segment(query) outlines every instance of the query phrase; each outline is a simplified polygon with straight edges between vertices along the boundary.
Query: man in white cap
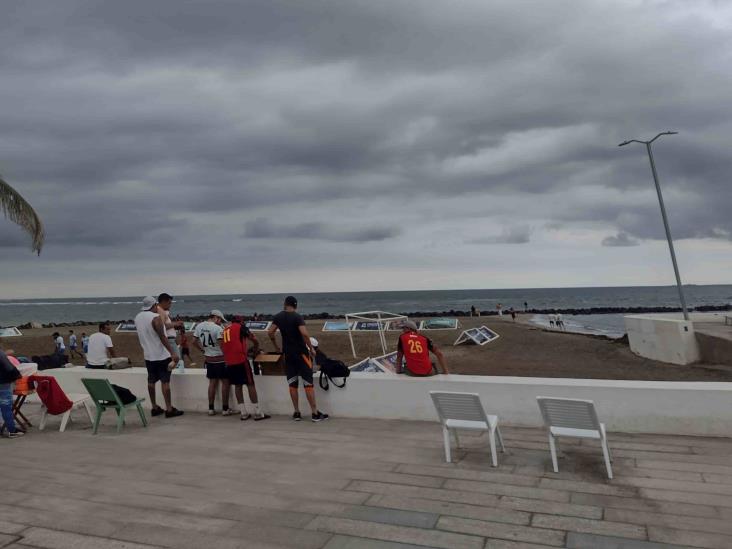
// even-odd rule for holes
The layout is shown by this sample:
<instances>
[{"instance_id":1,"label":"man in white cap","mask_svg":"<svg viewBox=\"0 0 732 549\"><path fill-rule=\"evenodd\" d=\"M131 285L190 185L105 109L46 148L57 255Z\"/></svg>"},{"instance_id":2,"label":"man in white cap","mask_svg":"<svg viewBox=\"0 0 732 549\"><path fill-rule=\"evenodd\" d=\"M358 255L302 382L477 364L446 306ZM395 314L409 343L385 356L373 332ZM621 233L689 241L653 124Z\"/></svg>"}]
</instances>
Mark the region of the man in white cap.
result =
<instances>
[{"instance_id":1,"label":"man in white cap","mask_svg":"<svg viewBox=\"0 0 732 549\"><path fill-rule=\"evenodd\" d=\"M437 373L430 359L430 352L432 352L437 358L441 368L445 374L449 373L442 353L432 341L418 332L417 324L409 320L402 323L402 333L399 338L396 361L396 374L402 374L402 357L406 364L406 374L411 376L420 377L432 376Z\"/></svg>"},{"instance_id":2,"label":"man in white cap","mask_svg":"<svg viewBox=\"0 0 732 549\"><path fill-rule=\"evenodd\" d=\"M211 310L208 320L197 324L194 331L194 346L204 354L204 362L208 384L208 393L209 409L208 414L212 416L216 414L214 405L219 383L222 385L222 401L224 415L230 415L228 404L229 384L225 360L220 345L223 329L222 325L227 321L221 310ZM227 400L223 399L225 395Z\"/></svg>"},{"instance_id":3,"label":"man in white cap","mask_svg":"<svg viewBox=\"0 0 732 549\"><path fill-rule=\"evenodd\" d=\"M156 402L156 383L160 381L166 407L164 413L167 418L181 416L183 412L172 407L171 401L170 380L171 372L178 362L179 357L176 351L172 348L166 335L165 328L157 308L157 303L154 297L148 296L143 299L141 311L135 318L136 329L143 352L148 375L148 390L152 406L151 416L162 415L163 410Z\"/></svg>"}]
</instances>

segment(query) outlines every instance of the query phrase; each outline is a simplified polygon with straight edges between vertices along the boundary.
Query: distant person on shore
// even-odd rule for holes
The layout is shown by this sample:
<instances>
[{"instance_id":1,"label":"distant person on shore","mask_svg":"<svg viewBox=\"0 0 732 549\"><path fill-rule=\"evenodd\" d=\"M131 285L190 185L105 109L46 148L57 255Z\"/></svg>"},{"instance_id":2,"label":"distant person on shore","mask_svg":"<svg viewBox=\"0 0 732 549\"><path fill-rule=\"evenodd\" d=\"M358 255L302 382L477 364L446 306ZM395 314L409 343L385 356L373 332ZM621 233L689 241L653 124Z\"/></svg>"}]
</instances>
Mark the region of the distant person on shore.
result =
<instances>
[{"instance_id":1,"label":"distant person on shore","mask_svg":"<svg viewBox=\"0 0 732 549\"><path fill-rule=\"evenodd\" d=\"M66 356L66 348L63 337L57 331L52 334L53 341L54 339L55 349L54 354L58 356L61 361L62 359L62 364L67 364L68 360Z\"/></svg>"},{"instance_id":2,"label":"distant person on shore","mask_svg":"<svg viewBox=\"0 0 732 549\"><path fill-rule=\"evenodd\" d=\"M396 362L396 374L405 373L410 376L419 377L425 377L432 376L438 373L430 358L430 351L435 355L444 374L449 374L443 354L431 340L418 332L417 325L412 321L404 321L402 325L402 333L399 338L398 342ZM406 362L406 371L403 372L402 359Z\"/></svg>"},{"instance_id":3,"label":"distant person on shore","mask_svg":"<svg viewBox=\"0 0 732 549\"><path fill-rule=\"evenodd\" d=\"M164 326L155 298L149 296L144 298L141 312L137 314L134 320L139 340L142 347L146 366L148 373L148 391L152 406L151 416L159 416L164 412L166 418L181 416L183 412L173 407L171 398L170 383L171 371L176 365L179 359L177 352L171 345ZM158 406L156 399L156 382L160 382L165 405L165 410Z\"/></svg>"},{"instance_id":4,"label":"distant person on shore","mask_svg":"<svg viewBox=\"0 0 732 549\"><path fill-rule=\"evenodd\" d=\"M565 328L562 315L561 313L557 313L555 317L556 327L559 329L564 330Z\"/></svg>"},{"instance_id":5,"label":"distant person on shore","mask_svg":"<svg viewBox=\"0 0 732 549\"><path fill-rule=\"evenodd\" d=\"M471 317L477 316L476 315L476 308L473 304L471 307Z\"/></svg>"},{"instance_id":6,"label":"distant person on shore","mask_svg":"<svg viewBox=\"0 0 732 549\"><path fill-rule=\"evenodd\" d=\"M180 349L177 340L177 327L183 324L180 322L176 322L172 320L170 312L171 306L172 308L173 297L167 293L163 292L158 297L158 308L159 314L163 322L167 338L171 347L181 359L177 361L176 366L179 370L184 370L184 364L182 358Z\"/></svg>"},{"instance_id":7,"label":"distant person on shore","mask_svg":"<svg viewBox=\"0 0 732 549\"><path fill-rule=\"evenodd\" d=\"M86 368L95 369L116 369L121 365L126 367L130 364L130 360L126 357L116 357L111 336L111 324L108 322L99 323L98 332L89 337L89 347L86 356Z\"/></svg>"},{"instance_id":8,"label":"distant person on shore","mask_svg":"<svg viewBox=\"0 0 732 549\"><path fill-rule=\"evenodd\" d=\"M479 308L478 310L476 307L475 312L475 316L479 317L481 316L481 312Z\"/></svg>"},{"instance_id":9,"label":"distant person on shore","mask_svg":"<svg viewBox=\"0 0 732 549\"><path fill-rule=\"evenodd\" d=\"M204 364L208 381L208 394L209 408L208 415L212 416L216 414L215 407L215 401L219 385L222 385L222 415L231 415L229 408L229 383L226 368L225 358L220 346L223 330L223 325L227 320L220 310L215 309L210 312L208 320L197 324L194 331L194 346L204 354Z\"/></svg>"},{"instance_id":10,"label":"distant person on shore","mask_svg":"<svg viewBox=\"0 0 732 549\"><path fill-rule=\"evenodd\" d=\"M313 423L329 419L328 415L321 412L317 408L313 384L313 358L315 354L304 320L296 311L298 303L296 298L292 296L287 296L284 302L284 309L273 318L273 323L267 332L277 352L281 352L275 336L278 329L281 335L289 390L294 409L293 420L300 422L302 418L299 408L298 379L302 378L305 394L311 409Z\"/></svg>"},{"instance_id":11,"label":"distant person on shore","mask_svg":"<svg viewBox=\"0 0 732 549\"><path fill-rule=\"evenodd\" d=\"M500 316L504 315L503 314L503 310L501 302L496 305L497 313Z\"/></svg>"},{"instance_id":12,"label":"distant person on shore","mask_svg":"<svg viewBox=\"0 0 732 549\"><path fill-rule=\"evenodd\" d=\"M528 304L525 300L524 304L524 308L525 312L528 312Z\"/></svg>"},{"instance_id":13,"label":"distant person on shore","mask_svg":"<svg viewBox=\"0 0 732 549\"><path fill-rule=\"evenodd\" d=\"M516 321L516 312L514 308L510 306L509 311L509 312L514 322Z\"/></svg>"},{"instance_id":14,"label":"distant person on shore","mask_svg":"<svg viewBox=\"0 0 732 549\"><path fill-rule=\"evenodd\" d=\"M252 349L255 356L259 354L259 344L255 335L246 327L243 317L237 316L232 323L223 329L221 345L226 364L226 368L229 385L234 385L235 395L240 411L240 419L244 421L253 417L247 411L243 395L243 385L247 386L249 398L255 410L253 418L257 422L271 417L264 413L260 407L253 374L248 355L248 343L252 343ZM228 390L226 390L226 397L228 402Z\"/></svg>"},{"instance_id":15,"label":"distant person on shore","mask_svg":"<svg viewBox=\"0 0 732 549\"><path fill-rule=\"evenodd\" d=\"M16 428L13 411L13 393L15 381L21 378L20 373L2 349L0 349L0 413L3 423L0 434L4 438L17 438L22 436L26 433Z\"/></svg>"},{"instance_id":16,"label":"distant person on shore","mask_svg":"<svg viewBox=\"0 0 732 549\"><path fill-rule=\"evenodd\" d=\"M82 349L85 356L88 352L89 338L84 331L81 335L82 343Z\"/></svg>"},{"instance_id":17,"label":"distant person on shore","mask_svg":"<svg viewBox=\"0 0 732 549\"><path fill-rule=\"evenodd\" d=\"M192 360L190 352L189 340L186 333L185 325L181 324L177 329L178 335L178 342L180 350L181 361L185 366L185 358L187 357L191 366L195 366L195 364Z\"/></svg>"},{"instance_id":18,"label":"distant person on shore","mask_svg":"<svg viewBox=\"0 0 732 549\"><path fill-rule=\"evenodd\" d=\"M555 327L556 319L556 315L552 314L549 314L548 316L550 329Z\"/></svg>"},{"instance_id":19,"label":"distant person on shore","mask_svg":"<svg viewBox=\"0 0 732 549\"><path fill-rule=\"evenodd\" d=\"M69 339L69 356L72 360L75 356L83 359L84 357L78 350L78 341L76 336L73 330L69 330L68 341Z\"/></svg>"}]
</instances>

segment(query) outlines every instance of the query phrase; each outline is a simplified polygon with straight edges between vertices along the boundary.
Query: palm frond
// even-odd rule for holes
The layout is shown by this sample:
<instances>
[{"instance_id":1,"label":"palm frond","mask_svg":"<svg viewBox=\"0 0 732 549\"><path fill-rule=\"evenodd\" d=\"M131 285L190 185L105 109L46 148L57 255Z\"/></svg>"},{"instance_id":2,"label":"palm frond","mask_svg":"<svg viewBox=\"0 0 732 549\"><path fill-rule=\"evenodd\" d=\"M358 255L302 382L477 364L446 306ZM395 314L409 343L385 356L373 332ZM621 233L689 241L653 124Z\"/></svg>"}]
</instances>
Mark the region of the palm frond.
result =
<instances>
[{"instance_id":1,"label":"palm frond","mask_svg":"<svg viewBox=\"0 0 732 549\"><path fill-rule=\"evenodd\" d=\"M43 224L35 211L29 203L0 176L0 206L5 216L18 225L30 235L32 239L32 250L40 255L41 250L44 243L45 235Z\"/></svg>"}]
</instances>

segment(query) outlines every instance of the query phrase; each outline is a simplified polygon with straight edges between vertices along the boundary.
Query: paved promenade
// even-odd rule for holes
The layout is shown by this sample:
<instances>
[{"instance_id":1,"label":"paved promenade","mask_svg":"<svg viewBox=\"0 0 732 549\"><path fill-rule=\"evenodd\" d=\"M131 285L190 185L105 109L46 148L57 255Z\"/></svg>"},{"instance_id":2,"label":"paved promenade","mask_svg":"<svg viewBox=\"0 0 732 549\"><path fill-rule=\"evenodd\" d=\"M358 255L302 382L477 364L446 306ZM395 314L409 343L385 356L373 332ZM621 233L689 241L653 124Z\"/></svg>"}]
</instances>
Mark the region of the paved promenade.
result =
<instances>
[{"instance_id":1,"label":"paved promenade","mask_svg":"<svg viewBox=\"0 0 732 549\"><path fill-rule=\"evenodd\" d=\"M323 424L295 423L284 416L258 423L194 414L171 420L153 418L147 430L132 415L122 435L113 434L111 412L99 435L94 437L78 412L67 433L58 433L56 419L44 433L34 430L21 441L0 440L0 548L97 549L189 548L194 549L425 549L505 549L562 547L602 549L652 549L664 547L697 547L729 549L732 543L732 439L610 434L616 480L606 480L599 450L594 444L565 441L560 474L551 473L547 441L540 429L503 429L509 454L500 456L499 469L489 467L487 450L476 437L462 436L466 448L457 452L458 464L444 464L439 425L419 422L333 419Z\"/></svg>"}]
</instances>

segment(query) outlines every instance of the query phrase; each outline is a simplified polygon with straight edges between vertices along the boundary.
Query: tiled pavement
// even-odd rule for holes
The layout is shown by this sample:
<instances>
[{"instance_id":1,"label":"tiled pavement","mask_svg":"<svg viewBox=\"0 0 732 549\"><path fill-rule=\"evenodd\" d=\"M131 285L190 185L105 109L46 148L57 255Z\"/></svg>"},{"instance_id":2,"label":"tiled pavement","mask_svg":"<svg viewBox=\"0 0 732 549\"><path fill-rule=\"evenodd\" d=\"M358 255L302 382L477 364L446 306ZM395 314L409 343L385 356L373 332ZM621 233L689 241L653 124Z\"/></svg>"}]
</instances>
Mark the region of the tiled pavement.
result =
<instances>
[{"instance_id":1,"label":"tiled pavement","mask_svg":"<svg viewBox=\"0 0 732 549\"><path fill-rule=\"evenodd\" d=\"M546 438L538 429L503 428L509 454L501 455L498 469L491 468L483 438L461 436L465 449L456 452L458 463L444 464L438 424L398 421L333 419L323 424L297 423L282 417L258 423L192 414L170 420L154 417L146 430L132 417L122 435L115 435L110 422L94 437L79 414L66 433L33 431L20 440L0 440L0 547L18 549L30 547L56 549L229 548L376 549L505 549L562 547L599 549L681 547L732 548L732 439L610 434L616 479L607 481L597 445L566 440L559 474L551 473Z\"/></svg>"}]
</instances>

